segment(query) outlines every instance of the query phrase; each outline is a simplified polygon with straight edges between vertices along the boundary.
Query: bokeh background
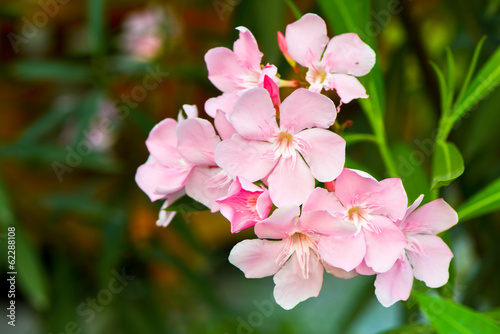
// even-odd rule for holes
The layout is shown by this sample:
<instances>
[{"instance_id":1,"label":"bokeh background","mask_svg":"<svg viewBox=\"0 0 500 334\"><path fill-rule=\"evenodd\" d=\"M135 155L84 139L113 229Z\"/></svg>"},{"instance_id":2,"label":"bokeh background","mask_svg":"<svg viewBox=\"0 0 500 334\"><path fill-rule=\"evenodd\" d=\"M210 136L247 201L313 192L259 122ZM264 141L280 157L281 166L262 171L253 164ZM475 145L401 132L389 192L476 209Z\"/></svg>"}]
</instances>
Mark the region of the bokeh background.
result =
<instances>
[{"instance_id":1,"label":"bokeh background","mask_svg":"<svg viewBox=\"0 0 500 334\"><path fill-rule=\"evenodd\" d=\"M278 48L275 34L297 19L287 0L187 0L159 1L119 0L58 1L4 0L0 1L0 168L1 282L7 282L7 227L16 226L16 328L6 325L7 284L0 293L1 304L0 333L320 333L434 333L412 300L384 309L374 298L373 277L359 277L346 281L327 275L320 296L303 302L291 311L283 311L272 299L273 279L249 280L226 260L234 243L253 236L252 230L230 235L229 223L220 215L207 212L179 214L167 229L155 225L161 203L152 203L133 181L136 169L149 155L144 143L151 128L165 117L176 117L183 104L196 104L202 113L205 100L220 94L208 79L203 56L211 47L232 45L237 36L236 26L245 25L255 34L265 61L277 65L283 78L294 76ZM386 128L392 153L400 174L416 177L405 180L411 201L422 192L428 194L428 176L432 159L426 151L435 133L440 111L439 86L429 60L445 69L447 46L454 55L457 87L463 81L475 46L484 35L488 36L478 59L479 66L489 58L500 43L500 0L463 0L373 1L370 30L377 38L377 58L385 78ZM499 320L500 316L499 252L500 212L494 211L456 225L445 237L455 254L451 269L453 280L438 293ZM499 91L493 91L459 122L450 137L464 155L465 173L440 193L455 208L500 176ZM378 153L370 143L357 143L348 147L349 166L363 168L379 178L388 177ZM343 107L339 122L354 121L345 133L370 133L370 126L356 101ZM325 7L312 0L295 0L299 12L314 12L326 18ZM145 88L144 79L155 72L157 84ZM329 26L330 37L336 32Z\"/></svg>"}]
</instances>

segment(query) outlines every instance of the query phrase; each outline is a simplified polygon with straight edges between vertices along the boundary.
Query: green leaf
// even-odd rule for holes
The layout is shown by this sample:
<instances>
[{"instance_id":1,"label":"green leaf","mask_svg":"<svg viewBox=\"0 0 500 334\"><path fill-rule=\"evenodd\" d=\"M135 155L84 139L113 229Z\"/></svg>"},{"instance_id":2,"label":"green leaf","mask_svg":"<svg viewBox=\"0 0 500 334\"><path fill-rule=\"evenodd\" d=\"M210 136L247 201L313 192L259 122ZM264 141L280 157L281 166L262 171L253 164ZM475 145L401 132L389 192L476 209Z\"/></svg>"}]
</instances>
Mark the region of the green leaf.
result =
<instances>
[{"instance_id":1,"label":"green leaf","mask_svg":"<svg viewBox=\"0 0 500 334\"><path fill-rule=\"evenodd\" d=\"M500 177L492 183L483 189L473 196L460 206L458 213L460 221L471 219L482 215L487 214L500 209Z\"/></svg>"},{"instance_id":2,"label":"green leaf","mask_svg":"<svg viewBox=\"0 0 500 334\"><path fill-rule=\"evenodd\" d=\"M91 49L94 55L100 55L104 52L105 48L105 41L104 22L105 24L104 14L105 0L87 0L88 5L89 35L90 39Z\"/></svg>"},{"instance_id":3,"label":"green leaf","mask_svg":"<svg viewBox=\"0 0 500 334\"><path fill-rule=\"evenodd\" d=\"M441 111L443 116L441 117L446 117L447 111L452 103L448 103L448 101L450 101L449 95L449 91L447 85L446 80L442 72L438 66L433 62L431 60L430 64L436 73L440 90Z\"/></svg>"},{"instance_id":4,"label":"green leaf","mask_svg":"<svg viewBox=\"0 0 500 334\"><path fill-rule=\"evenodd\" d=\"M437 333L433 330L432 326L423 324L409 324L383 332L382 334L403 334L401 333L408 334L432 334Z\"/></svg>"},{"instance_id":5,"label":"green leaf","mask_svg":"<svg viewBox=\"0 0 500 334\"><path fill-rule=\"evenodd\" d=\"M26 80L39 80L56 81L66 83L76 83L89 82L91 77L91 73L88 67L81 65L60 61L45 61L35 60L33 61L27 61L19 62L13 66L13 75L17 76L21 79Z\"/></svg>"},{"instance_id":6,"label":"green leaf","mask_svg":"<svg viewBox=\"0 0 500 334\"><path fill-rule=\"evenodd\" d=\"M449 184L464 172L464 166L463 159L461 154L455 145L449 142L437 142L433 160L432 173L433 174L431 189L433 190Z\"/></svg>"},{"instance_id":7,"label":"green leaf","mask_svg":"<svg viewBox=\"0 0 500 334\"><path fill-rule=\"evenodd\" d=\"M302 14L298 8L295 4L293 0L285 0L286 3L298 21L302 16Z\"/></svg>"},{"instance_id":8,"label":"green leaf","mask_svg":"<svg viewBox=\"0 0 500 334\"><path fill-rule=\"evenodd\" d=\"M347 134L343 134L342 136L346 142L346 146L348 146L361 142L369 142L376 143L377 141L376 137L375 136L371 134L354 133L351 133Z\"/></svg>"},{"instance_id":9,"label":"green leaf","mask_svg":"<svg viewBox=\"0 0 500 334\"><path fill-rule=\"evenodd\" d=\"M481 69L476 77L472 81L471 85L461 99L456 101L455 107L451 116L451 126L468 111L493 91L500 82L500 46Z\"/></svg>"},{"instance_id":10,"label":"green leaf","mask_svg":"<svg viewBox=\"0 0 500 334\"><path fill-rule=\"evenodd\" d=\"M401 177L403 184L408 196L409 203L412 203L420 194L424 194L424 198L427 198L429 194L429 185L428 176L424 168L425 164L425 159L428 158L422 151L414 149L407 145L399 143L391 147L391 152L396 161L398 172Z\"/></svg>"},{"instance_id":11,"label":"green leaf","mask_svg":"<svg viewBox=\"0 0 500 334\"><path fill-rule=\"evenodd\" d=\"M186 195L176 201L166 208L163 210L168 211L173 211L181 213L197 212L209 210L206 206L198 202Z\"/></svg>"},{"instance_id":12,"label":"green leaf","mask_svg":"<svg viewBox=\"0 0 500 334\"><path fill-rule=\"evenodd\" d=\"M421 308L435 329L441 334L495 334L500 333L500 327L491 319L485 315L474 311L468 308L450 301L420 293L413 292Z\"/></svg>"}]
</instances>

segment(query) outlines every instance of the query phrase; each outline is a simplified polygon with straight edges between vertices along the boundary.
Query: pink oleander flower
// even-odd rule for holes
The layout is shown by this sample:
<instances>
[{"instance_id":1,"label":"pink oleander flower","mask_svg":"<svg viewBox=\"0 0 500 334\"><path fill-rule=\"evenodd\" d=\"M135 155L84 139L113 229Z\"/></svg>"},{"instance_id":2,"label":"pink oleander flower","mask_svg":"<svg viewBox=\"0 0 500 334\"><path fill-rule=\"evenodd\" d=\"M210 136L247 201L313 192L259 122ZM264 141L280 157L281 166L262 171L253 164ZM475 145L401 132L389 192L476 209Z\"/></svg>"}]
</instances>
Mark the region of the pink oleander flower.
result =
<instances>
[{"instance_id":1,"label":"pink oleander flower","mask_svg":"<svg viewBox=\"0 0 500 334\"><path fill-rule=\"evenodd\" d=\"M347 33L336 36L329 40L326 25L323 19L314 14L306 14L299 20L287 26L285 35L288 52L291 58L301 65L308 68L306 79L310 85L309 90L320 93L322 89L329 90L336 90L343 103L347 103L354 99L367 97L365 89L356 77L367 75L375 63L375 52L361 40L356 33Z\"/></svg>"},{"instance_id":2,"label":"pink oleander flower","mask_svg":"<svg viewBox=\"0 0 500 334\"><path fill-rule=\"evenodd\" d=\"M231 233L235 233L252 226L268 217L272 204L268 190L264 187L255 185L241 177L237 177L229 189L227 196L221 198L216 201L220 206L220 213L229 220L231 224Z\"/></svg>"},{"instance_id":3,"label":"pink oleander flower","mask_svg":"<svg viewBox=\"0 0 500 334\"><path fill-rule=\"evenodd\" d=\"M320 240L318 246L319 252L326 263L349 272L365 262L367 266L378 272L384 272L390 269L398 258L406 244L406 238L393 221L403 218L407 205L407 197L400 179L386 179L379 182L366 173L345 168L335 182L335 192L333 193L321 188L315 189L304 206L304 210L317 210L325 207L331 215L351 224L357 230L353 236L333 236Z\"/></svg>"},{"instance_id":4,"label":"pink oleander flower","mask_svg":"<svg viewBox=\"0 0 500 334\"><path fill-rule=\"evenodd\" d=\"M229 261L243 272L247 278L260 278L273 275L275 284L274 295L276 302L285 309L292 309L300 302L312 297L318 296L322 286L324 269L331 273L347 278L352 277L344 272L325 264L318 252L318 243L320 239L330 235L352 235L356 230L352 225L341 222L325 211L310 211L302 210L301 216L299 206L285 206L275 210L269 218L255 225L255 234L262 239L245 240L237 244L232 250L229 256ZM266 240L268 239L282 239L280 240Z\"/></svg>"},{"instance_id":5,"label":"pink oleander flower","mask_svg":"<svg viewBox=\"0 0 500 334\"><path fill-rule=\"evenodd\" d=\"M185 111L189 118L184 120L181 114L177 123L174 119L165 119L152 129L146 142L150 155L149 159L137 169L136 181L140 188L154 201L161 199L166 199L169 205L176 198L180 197L179 192L184 191L188 196L205 205L213 212L219 211L219 206L216 200L226 194L233 179L225 171L218 167L214 160L214 151L220 140L211 124L207 121L196 117L197 111L189 106L185 107ZM173 216L169 215L161 215L159 224L166 225Z\"/></svg>"},{"instance_id":6,"label":"pink oleander flower","mask_svg":"<svg viewBox=\"0 0 500 334\"><path fill-rule=\"evenodd\" d=\"M442 199L435 200L415 210L424 198L422 194L408 209L405 216L396 223L403 232L408 242L395 264L390 270L384 273L379 273L375 281L375 294L382 305L388 307L400 300L407 300L411 291L414 277L424 282L428 287L435 288L445 285L449 278L449 264L454 255L444 241L436 235L455 225L458 221L457 213Z\"/></svg>"},{"instance_id":7,"label":"pink oleander flower","mask_svg":"<svg viewBox=\"0 0 500 334\"><path fill-rule=\"evenodd\" d=\"M257 87L262 87L264 76L267 75L271 78L278 84L280 80L276 77L277 69L274 65L268 65L262 68L261 63L263 55L259 50L256 40L250 31L244 27L238 27L239 33L239 39L234 43L233 50L223 47L214 48L208 51L205 56L205 61L208 69L209 79L223 94L217 97L207 100L205 107L206 113L214 118L218 109L230 115L234 105L239 96L249 89Z\"/></svg>"},{"instance_id":8,"label":"pink oleander flower","mask_svg":"<svg viewBox=\"0 0 500 334\"><path fill-rule=\"evenodd\" d=\"M162 47L164 36L161 27L162 23L165 19L164 11L160 8L150 9L149 8L141 11L134 11L127 16L123 24L124 31L121 37L122 41L122 46L125 52L140 60L149 60L155 57L160 51Z\"/></svg>"},{"instance_id":9,"label":"pink oleander flower","mask_svg":"<svg viewBox=\"0 0 500 334\"><path fill-rule=\"evenodd\" d=\"M268 184L271 198L276 206L301 205L315 186L315 178L322 182L332 181L341 173L345 159L345 142L340 136L326 129L334 123L336 116L335 105L328 97L303 89L297 89L286 98L279 106L279 126L277 122L277 113L269 93L263 88L254 88L244 93L238 100L229 118L236 132L230 139L222 141L218 146L215 153L215 159L218 165L233 176L241 176L252 182L265 179Z\"/></svg>"}]
</instances>

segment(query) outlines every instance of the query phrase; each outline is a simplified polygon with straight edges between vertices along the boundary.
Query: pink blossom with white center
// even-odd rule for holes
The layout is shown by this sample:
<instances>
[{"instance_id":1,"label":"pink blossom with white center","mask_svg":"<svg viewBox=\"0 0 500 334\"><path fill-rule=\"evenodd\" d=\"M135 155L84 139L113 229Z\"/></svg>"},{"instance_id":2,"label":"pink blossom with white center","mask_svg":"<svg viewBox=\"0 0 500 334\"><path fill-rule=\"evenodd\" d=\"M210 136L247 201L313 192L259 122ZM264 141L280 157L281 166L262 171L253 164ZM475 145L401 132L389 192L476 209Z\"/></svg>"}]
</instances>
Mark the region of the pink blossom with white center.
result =
<instances>
[{"instance_id":1,"label":"pink blossom with white center","mask_svg":"<svg viewBox=\"0 0 500 334\"><path fill-rule=\"evenodd\" d=\"M233 176L241 176L252 182L267 178L271 199L276 206L301 205L315 186L315 178L322 182L332 181L341 173L345 159L345 142L340 136L326 129L334 123L336 116L335 106L329 98L302 88L294 91L279 105L279 126L277 120L277 113L269 94L264 88L255 88L244 93L238 100L232 113L229 117L236 133L231 138L220 143L215 152L216 163Z\"/></svg>"},{"instance_id":2,"label":"pink blossom with white center","mask_svg":"<svg viewBox=\"0 0 500 334\"><path fill-rule=\"evenodd\" d=\"M379 182L366 173L345 168L335 182L335 192L331 193L324 189L318 188L310 196L308 202L303 205L305 210L314 210L320 208L325 208L334 216L351 224L356 230L355 235L344 237L332 236L321 240L318 246L319 252L327 264L343 269L348 272L359 266L364 260L368 266L377 272L384 272L390 269L398 258L406 244L406 239L403 233L393 222L404 217L407 205L407 197L400 179L386 179Z\"/></svg>"},{"instance_id":3,"label":"pink blossom with white center","mask_svg":"<svg viewBox=\"0 0 500 334\"><path fill-rule=\"evenodd\" d=\"M206 101L205 108L206 113L214 118L218 109L230 115L239 96L249 89L257 87L262 87L264 76L267 75L278 84L281 81L276 77L277 69L274 65L268 65L262 68L261 63L263 55L259 50L256 40L250 31L244 27L238 27L239 33L239 39L234 43L233 50L223 47L219 47L211 49L205 54L205 61L209 72L208 79L224 94Z\"/></svg>"},{"instance_id":4,"label":"pink blossom with white center","mask_svg":"<svg viewBox=\"0 0 500 334\"><path fill-rule=\"evenodd\" d=\"M300 302L312 297L316 297L320 292L323 280L323 271L325 267L334 273L336 269L324 264L318 252L318 241L325 236L332 235L350 235L356 231L350 224L342 223L325 211L303 211L301 215L299 206L285 206L275 210L269 218L255 224L255 234L262 239L245 240L237 244L232 250L229 257L230 262L244 272L246 278L260 278L273 275L275 284L274 295L276 302L285 309L290 309L294 307ZM280 240L266 240L268 239L282 239Z\"/></svg>"},{"instance_id":5,"label":"pink blossom with white center","mask_svg":"<svg viewBox=\"0 0 500 334\"><path fill-rule=\"evenodd\" d=\"M136 181L140 188L154 201L161 199L167 199L168 205L180 196L180 191L184 191L188 196L205 205L213 212L219 211L217 199L227 194L227 191L233 179L223 170L217 166L214 160L214 151L220 140L216 134L212 125L207 121L196 117L182 120L183 116L179 115L181 121L177 122L173 119L166 119L158 124L152 129L146 142L150 155L146 163L139 167L136 174ZM167 225L173 217L172 215L161 215L159 224ZM196 116L196 112L191 108L184 107L188 116Z\"/></svg>"},{"instance_id":6,"label":"pink blossom with white center","mask_svg":"<svg viewBox=\"0 0 500 334\"><path fill-rule=\"evenodd\" d=\"M364 76L371 70L375 63L375 52L354 33L347 33L336 36L329 40L325 21L315 14L306 14L299 20L287 26L285 35L288 52L291 58L301 65L308 68L306 79L310 85L309 90L320 93L322 89L329 90L336 90L343 103L347 103L354 99L368 97L364 88L356 77Z\"/></svg>"},{"instance_id":7,"label":"pink blossom with white center","mask_svg":"<svg viewBox=\"0 0 500 334\"><path fill-rule=\"evenodd\" d=\"M249 227L253 226L258 222L267 218L272 205L268 190L262 186L257 186L241 177L237 177L229 189L227 196L221 198L216 201L220 206L220 213L229 220L231 224L231 233L235 233Z\"/></svg>"},{"instance_id":8,"label":"pink blossom with white center","mask_svg":"<svg viewBox=\"0 0 500 334\"><path fill-rule=\"evenodd\" d=\"M414 277L424 282L429 287L434 288L442 286L449 280L449 264L454 255L444 241L435 234L446 230L455 225L458 221L457 213L442 199L435 200L415 210L424 198L422 194L408 209L404 218L395 222L403 232L408 242L395 264L390 270L384 273L379 273L375 281L375 294L382 305L388 307L400 300L407 300L411 292Z\"/></svg>"}]
</instances>

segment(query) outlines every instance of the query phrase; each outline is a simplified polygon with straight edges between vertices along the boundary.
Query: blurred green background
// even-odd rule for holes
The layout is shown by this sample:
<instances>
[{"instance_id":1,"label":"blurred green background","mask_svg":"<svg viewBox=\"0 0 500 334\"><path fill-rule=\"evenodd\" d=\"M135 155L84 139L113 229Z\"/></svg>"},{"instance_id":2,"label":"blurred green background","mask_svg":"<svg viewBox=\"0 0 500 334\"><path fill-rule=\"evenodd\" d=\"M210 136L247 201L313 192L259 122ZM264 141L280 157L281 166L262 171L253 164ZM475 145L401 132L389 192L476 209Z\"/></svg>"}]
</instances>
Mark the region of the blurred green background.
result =
<instances>
[{"instance_id":1,"label":"blurred green background","mask_svg":"<svg viewBox=\"0 0 500 334\"><path fill-rule=\"evenodd\" d=\"M2 229L0 263L2 282L7 281L7 227L16 226L16 328L7 325L8 285L0 291L2 310L0 333L384 333L435 333L412 299L385 309L377 301L373 292L374 277L359 277L346 281L327 275L320 297L307 300L291 311L283 311L272 299L273 279L249 280L226 260L230 250L239 240L254 237L251 230L231 236L228 222L219 214L205 212L179 214L168 228L154 226L161 203L152 203L133 181L136 169L149 155L144 143L151 128L164 118L175 117L183 104L196 104L201 111L206 100L220 94L208 79L203 57L208 49L222 45L231 48L239 25L247 26L255 35L266 62L275 64L284 79L294 76L278 48L275 34L297 19L288 0L141 1L123 0L53 1L1 0L0 9L0 222ZM457 91L464 80L475 46L485 34L487 38L478 59L478 67L485 63L500 43L500 0L458 0L384 1L372 0L369 25L359 25L358 35L377 40L377 58L385 81L385 120L387 136L398 173L403 177L411 202L422 192L429 196L430 150L440 114L439 84L429 60L446 69L446 47L454 54ZM498 243L500 212L492 208L459 224L444 236L455 254L449 283L438 291L441 296L500 319L500 255ZM492 88L490 93L457 123L450 136L464 156L465 173L440 193L455 209L500 176L499 91ZM126 47L131 16L148 10L161 16L153 41L146 40L146 53ZM348 166L363 168L379 178L389 177L372 143L356 142L348 146ZM344 134L370 133L370 126L358 103L352 102L339 113L340 122L352 120L353 124ZM346 17L340 6L333 12L327 1L294 1L301 13L314 12L329 20ZM144 78L157 72L157 86L144 89ZM330 38L337 32L329 26Z\"/></svg>"}]
</instances>

